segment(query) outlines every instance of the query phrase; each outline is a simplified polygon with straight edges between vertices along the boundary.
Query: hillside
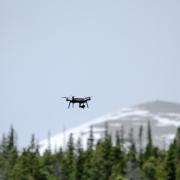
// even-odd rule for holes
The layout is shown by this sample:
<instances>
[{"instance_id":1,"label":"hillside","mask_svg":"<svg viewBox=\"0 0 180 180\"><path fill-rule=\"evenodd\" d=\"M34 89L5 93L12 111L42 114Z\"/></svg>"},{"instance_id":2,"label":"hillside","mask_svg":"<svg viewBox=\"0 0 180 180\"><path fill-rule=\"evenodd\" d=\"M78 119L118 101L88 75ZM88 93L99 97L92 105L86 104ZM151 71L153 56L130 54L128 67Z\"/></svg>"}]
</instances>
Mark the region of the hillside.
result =
<instances>
[{"instance_id":1,"label":"hillside","mask_svg":"<svg viewBox=\"0 0 180 180\"><path fill-rule=\"evenodd\" d=\"M67 141L70 134L72 133L76 141L80 136L82 139L84 149L87 144L87 140L89 135L90 127L93 127L94 137L96 141L104 136L105 126L106 124L108 127L108 133L112 135L112 140L115 141L115 135L117 131L121 134L123 133L124 139L128 142L129 133L131 128L133 128L134 138L135 141L138 142L138 137L139 129L142 124L143 128L143 145L147 144L146 143L146 139L147 122L150 121L152 130L153 138L154 145L155 145L161 148L167 148L169 144L174 137L176 132L177 127L180 126L180 104L176 103L169 102L163 101L155 101L151 102L148 102L135 106L129 108L125 108L120 110L116 112L110 113L77 127L51 137L50 141L52 150L54 150L60 147L66 148ZM46 139L39 143L41 152L48 148L48 140Z\"/></svg>"}]
</instances>

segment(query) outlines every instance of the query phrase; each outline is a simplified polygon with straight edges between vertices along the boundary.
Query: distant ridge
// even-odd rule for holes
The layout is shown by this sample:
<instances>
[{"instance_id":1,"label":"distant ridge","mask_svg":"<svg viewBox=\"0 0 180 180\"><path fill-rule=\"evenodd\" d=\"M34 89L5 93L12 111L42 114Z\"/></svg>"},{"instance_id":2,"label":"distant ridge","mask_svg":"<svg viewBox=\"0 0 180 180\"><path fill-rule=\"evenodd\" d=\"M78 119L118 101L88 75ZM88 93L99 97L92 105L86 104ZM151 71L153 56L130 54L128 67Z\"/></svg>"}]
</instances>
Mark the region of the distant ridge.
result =
<instances>
[{"instance_id":1,"label":"distant ridge","mask_svg":"<svg viewBox=\"0 0 180 180\"><path fill-rule=\"evenodd\" d=\"M138 138L139 130L140 126L143 126L143 145L147 144L147 124L149 120L150 122L152 131L153 139L153 143L160 148L164 148L168 146L174 137L177 129L180 125L180 104L171 102L156 100L158 101L153 101L139 104L139 105L128 108L124 108L118 111L105 115L69 130L51 137L50 142L46 139L39 143L41 153L45 151L48 147L49 142L51 143L52 151L60 147L65 148L70 134L72 133L75 141L80 137L82 140L82 144L84 148L86 148L90 127L93 127L95 142L104 137L105 124L108 124L108 132L112 137L112 141L115 141L115 136L116 132L121 130L122 127L124 127L123 134L125 139L128 141L130 129L134 128L133 129L134 134L133 137L138 145Z\"/></svg>"},{"instance_id":2,"label":"distant ridge","mask_svg":"<svg viewBox=\"0 0 180 180\"><path fill-rule=\"evenodd\" d=\"M180 113L180 103L169 102L167 101L157 100L155 101L147 102L137 105L136 107L147 110L154 113L158 113L162 112L161 113L163 112L166 113L164 112L169 113L167 112L171 113L170 112L176 113Z\"/></svg>"}]
</instances>

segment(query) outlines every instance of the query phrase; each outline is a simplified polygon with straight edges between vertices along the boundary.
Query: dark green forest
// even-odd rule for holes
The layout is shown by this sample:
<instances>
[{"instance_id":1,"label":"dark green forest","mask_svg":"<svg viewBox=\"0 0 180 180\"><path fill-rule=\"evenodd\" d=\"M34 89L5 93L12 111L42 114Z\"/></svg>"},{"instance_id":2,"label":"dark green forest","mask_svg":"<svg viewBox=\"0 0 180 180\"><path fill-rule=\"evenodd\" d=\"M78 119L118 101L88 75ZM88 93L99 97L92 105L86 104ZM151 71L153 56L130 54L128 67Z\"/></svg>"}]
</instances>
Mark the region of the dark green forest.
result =
<instances>
[{"instance_id":1,"label":"dark green forest","mask_svg":"<svg viewBox=\"0 0 180 180\"><path fill-rule=\"evenodd\" d=\"M70 135L67 145L66 150L60 149L56 150L56 152L52 152L50 147L45 151L43 155L39 154L39 147L33 134L28 147L21 149L17 148L17 134L12 126L8 133L3 135L0 144L0 180L142 180L180 180L180 128L178 128L174 139L168 148L169 149L160 149L153 145L150 122L147 125L147 134L143 135L143 127L140 125L139 132L139 136L138 145L133 138L133 129L130 130L129 134L128 147L127 142L123 137L123 134L118 131L116 133L116 138L114 143L111 137L106 130L103 138L96 143L94 140L93 129L91 126L88 140L87 141L87 148L83 150L81 140L79 138L77 142L74 141L73 134ZM147 136L147 143L145 147L142 147L142 136Z\"/></svg>"}]
</instances>

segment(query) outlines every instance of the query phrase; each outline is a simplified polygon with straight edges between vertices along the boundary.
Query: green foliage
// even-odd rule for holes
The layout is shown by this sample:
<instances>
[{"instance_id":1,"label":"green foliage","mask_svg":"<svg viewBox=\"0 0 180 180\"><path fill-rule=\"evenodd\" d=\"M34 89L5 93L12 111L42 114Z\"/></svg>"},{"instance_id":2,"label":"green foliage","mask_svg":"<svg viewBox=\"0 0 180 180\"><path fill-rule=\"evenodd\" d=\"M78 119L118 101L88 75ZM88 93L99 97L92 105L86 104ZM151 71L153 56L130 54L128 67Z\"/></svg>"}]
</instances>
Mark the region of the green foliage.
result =
<instances>
[{"instance_id":1,"label":"green foliage","mask_svg":"<svg viewBox=\"0 0 180 180\"><path fill-rule=\"evenodd\" d=\"M111 173L112 165L111 156L111 149L112 147L111 138L107 133L102 141L97 147L94 155L93 164L93 171L92 175L93 179L97 179L99 176L103 180L107 179L107 177L109 177Z\"/></svg>"},{"instance_id":2,"label":"green foliage","mask_svg":"<svg viewBox=\"0 0 180 180\"><path fill-rule=\"evenodd\" d=\"M66 150L58 149L60 150L52 153L49 147L42 156L39 153L39 148L33 134L29 146L21 151L17 149L17 138L15 130L11 127L9 132L7 135L3 135L0 145L0 180L75 180L142 180L180 180L180 128L178 128L176 136L174 140L167 151L165 150L161 150L154 146L152 142L152 137L150 123L148 123L148 143L144 150L142 146L137 153L136 148L137 145L134 140L133 129L130 130L129 139L130 144L128 149L124 147L125 140L117 130L116 136L116 140L113 144L111 138L108 132L108 124L105 124L106 131L103 138L96 144L95 144L93 132L93 128L91 127L86 150L82 148L81 139L74 143L73 134L70 135ZM142 141L142 126L140 129L139 140Z\"/></svg>"},{"instance_id":3,"label":"green foliage","mask_svg":"<svg viewBox=\"0 0 180 180\"><path fill-rule=\"evenodd\" d=\"M16 163L17 158L18 160L18 155L16 143L17 143L16 133L13 127L11 126L7 138L4 134L3 136L2 143L0 146L0 178L1 176L3 180L9 179L11 172L12 169Z\"/></svg>"},{"instance_id":4,"label":"green foliage","mask_svg":"<svg viewBox=\"0 0 180 180\"><path fill-rule=\"evenodd\" d=\"M74 144L73 135L71 134L69 138L68 146L66 156L66 164L68 168L67 169L67 176L69 180L74 180L75 178L75 157L74 150L75 152Z\"/></svg>"},{"instance_id":5,"label":"green foliage","mask_svg":"<svg viewBox=\"0 0 180 180\"><path fill-rule=\"evenodd\" d=\"M125 155L122 149L122 145L123 145L118 132L116 132L116 142L115 146L112 146L111 149L111 153L110 155L112 167L112 176L113 178L111 179L115 179L115 177L113 176L115 173L116 177L118 173L120 175L126 173L124 172L125 162Z\"/></svg>"},{"instance_id":6,"label":"green foliage","mask_svg":"<svg viewBox=\"0 0 180 180\"><path fill-rule=\"evenodd\" d=\"M174 180L175 178L176 173L175 160L175 155L176 145L176 141L174 141L170 146L170 147L167 153L165 168L166 172L166 179L169 180Z\"/></svg>"},{"instance_id":7,"label":"green foliage","mask_svg":"<svg viewBox=\"0 0 180 180\"><path fill-rule=\"evenodd\" d=\"M143 170L145 178L145 179L150 180L156 180L156 162L154 158L155 157L150 157L148 161L144 163Z\"/></svg>"},{"instance_id":8,"label":"green foliage","mask_svg":"<svg viewBox=\"0 0 180 180\"><path fill-rule=\"evenodd\" d=\"M90 132L88 140L87 149L83 154L84 154L83 172L82 177L83 180L88 180L93 179L92 176L94 169L93 163L94 153L93 146L94 140L93 133L93 129L94 128L90 127Z\"/></svg>"}]
</instances>

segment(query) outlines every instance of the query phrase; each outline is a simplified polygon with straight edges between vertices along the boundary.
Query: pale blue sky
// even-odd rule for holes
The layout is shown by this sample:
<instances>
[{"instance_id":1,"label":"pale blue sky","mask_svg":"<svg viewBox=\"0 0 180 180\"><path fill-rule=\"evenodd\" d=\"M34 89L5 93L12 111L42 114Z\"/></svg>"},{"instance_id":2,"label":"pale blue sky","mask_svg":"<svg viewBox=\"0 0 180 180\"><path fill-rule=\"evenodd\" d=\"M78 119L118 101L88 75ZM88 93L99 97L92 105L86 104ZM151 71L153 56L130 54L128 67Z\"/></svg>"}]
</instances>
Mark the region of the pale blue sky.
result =
<instances>
[{"instance_id":1,"label":"pale blue sky","mask_svg":"<svg viewBox=\"0 0 180 180\"><path fill-rule=\"evenodd\" d=\"M63 127L70 128L112 111L116 110L143 102L158 99L180 102L180 86L179 82L180 70L180 1L171 0L133 1L113 0L115 1L97 0L86 1L82 0L70 1L52 0L27 1L21 0L0 0L0 7L0 121L1 123L0 134L8 131L10 124L13 124L18 133L19 141L20 146L29 144L30 135L34 132L39 140L46 137L49 129L52 135L62 131ZM90 104L90 109L86 110L78 109L67 109L67 103L59 97L68 95L85 96L95 96Z\"/></svg>"}]
</instances>

